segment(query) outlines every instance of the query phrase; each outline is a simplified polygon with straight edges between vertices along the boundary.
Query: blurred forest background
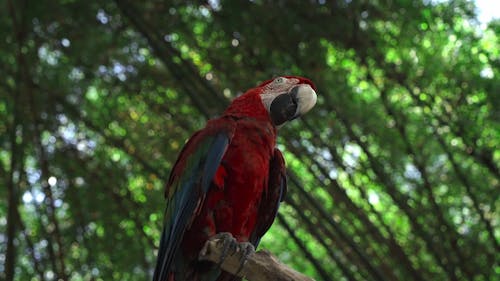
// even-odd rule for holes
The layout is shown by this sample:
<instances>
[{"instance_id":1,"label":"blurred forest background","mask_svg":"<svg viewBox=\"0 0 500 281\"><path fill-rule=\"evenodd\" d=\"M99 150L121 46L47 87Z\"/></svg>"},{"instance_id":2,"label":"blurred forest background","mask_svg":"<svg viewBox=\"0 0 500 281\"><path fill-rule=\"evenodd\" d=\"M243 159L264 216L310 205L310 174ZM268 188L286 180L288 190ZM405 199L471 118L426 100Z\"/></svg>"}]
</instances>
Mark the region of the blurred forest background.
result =
<instances>
[{"instance_id":1,"label":"blurred forest background","mask_svg":"<svg viewBox=\"0 0 500 281\"><path fill-rule=\"evenodd\" d=\"M183 142L209 118L217 116L234 96L262 81L284 73L309 77L318 85L319 103L308 115L280 129L279 147L284 150L289 172L289 191L276 222L261 244L287 264L318 280L500 280L500 198L500 20L480 24L473 1L361 0L328 1L240 1L218 0L207 1L55 0L47 1L1 0L0 11L0 280L147 280L151 279L164 211L163 187Z\"/></svg>"}]
</instances>

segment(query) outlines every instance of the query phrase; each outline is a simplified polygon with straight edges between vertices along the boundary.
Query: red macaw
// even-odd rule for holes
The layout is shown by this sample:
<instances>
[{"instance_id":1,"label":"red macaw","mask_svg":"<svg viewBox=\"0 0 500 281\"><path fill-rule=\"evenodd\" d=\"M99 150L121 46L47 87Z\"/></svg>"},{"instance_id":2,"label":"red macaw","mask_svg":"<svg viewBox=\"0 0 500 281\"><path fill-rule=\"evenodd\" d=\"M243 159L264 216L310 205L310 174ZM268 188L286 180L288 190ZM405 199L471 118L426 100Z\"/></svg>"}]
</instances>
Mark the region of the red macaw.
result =
<instances>
[{"instance_id":1,"label":"red macaw","mask_svg":"<svg viewBox=\"0 0 500 281\"><path fill-rule=\"evenodd\" d=\"M204 244L210 237L222 233L229 233L239 242L248 242L256 248L261 238L271 225L286 191L285 165L282 153L275 146L276 142L277 128L307 112L315 105L317 98L314 85L309 79L293 76L285 76L266 81L235 99L220 117L208 121L206 127L195 133L184 146L172 170L165 192L167 202L164 224L153 281L198 281L237 280L235 276L222 271L213 263L199 262L197 257Z\"/></svg>"}]
</instances>

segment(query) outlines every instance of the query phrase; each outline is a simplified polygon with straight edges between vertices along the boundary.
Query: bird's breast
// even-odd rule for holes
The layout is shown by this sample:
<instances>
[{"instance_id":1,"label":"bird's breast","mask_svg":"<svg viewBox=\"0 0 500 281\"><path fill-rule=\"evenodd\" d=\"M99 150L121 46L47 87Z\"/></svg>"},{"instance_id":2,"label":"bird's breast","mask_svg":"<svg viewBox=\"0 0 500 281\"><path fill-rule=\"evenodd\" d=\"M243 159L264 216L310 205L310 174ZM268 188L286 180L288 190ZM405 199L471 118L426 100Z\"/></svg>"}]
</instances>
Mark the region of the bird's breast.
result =
<instances>
[{"instance_id":1,"label":"bird's breast","mask_svg":"<svg viewBox=\"0 0 500 281\"><path fill-rule=\"evenodd\" d=\"M268 187L269 164L274 151L276 132L272 124L261 124L247 120L239 123L213 180L212 186L206 195L201 211L195 219L191 228L186 233L184 241L185 246L192 249L195 254L207 238L221 232L230 232L238 241L248 241L258 219L258 211L263 192Z\"/></svg>"},{"instance_id":2,"label":"bird's breast","mask_svg":"<svg viewBox=\"0 0 500 281\"><path fill-rule=\"evenodd\" d=\"M230 231L239 241L247 241L254 228L257 219L258 209L262 194L268 185L269 164L274 150L275 142L275 132L271 126L258 126L258 124L249 123L243 123L238 127L222 162L222 167L225 171L226 175L222 192L224 198L217 203L216 212L216 225L219 231Z\"/></svg>"}]
</instances>

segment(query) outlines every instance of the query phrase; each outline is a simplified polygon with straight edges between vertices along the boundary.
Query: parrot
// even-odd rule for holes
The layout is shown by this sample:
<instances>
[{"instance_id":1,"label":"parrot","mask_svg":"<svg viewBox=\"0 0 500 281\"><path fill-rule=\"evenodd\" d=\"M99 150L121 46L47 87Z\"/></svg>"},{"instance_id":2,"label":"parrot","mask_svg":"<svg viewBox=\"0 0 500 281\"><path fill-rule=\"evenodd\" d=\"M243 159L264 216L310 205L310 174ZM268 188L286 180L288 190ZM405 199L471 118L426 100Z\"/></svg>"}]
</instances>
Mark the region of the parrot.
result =
<instances>
[{"instance_id":1,"label":"parrot","mask_svg":"<svg viewBox=\"0 0 500 281\"><path fill-rule=\"evenodd\" d=\"M173 166L165 189L166 207L164 214L164 224L157 255L157 261L152 281L212 281L241 280L238 277L222 270L214 263L198 260L199 253L207 240L216 235L231 235L235 243L244 243L249 253L257 247L262 236L268 231L276 216L280 204L283 200L287 189L285 163L282 153L276 146L277 130L285 123L295 119L311 110L317 102L316 88L310 79L297 76L280 76L263 82L234 99L220 116L207 121L206 126L192 135L186 142Z\"/></svg>"}]
</instances>

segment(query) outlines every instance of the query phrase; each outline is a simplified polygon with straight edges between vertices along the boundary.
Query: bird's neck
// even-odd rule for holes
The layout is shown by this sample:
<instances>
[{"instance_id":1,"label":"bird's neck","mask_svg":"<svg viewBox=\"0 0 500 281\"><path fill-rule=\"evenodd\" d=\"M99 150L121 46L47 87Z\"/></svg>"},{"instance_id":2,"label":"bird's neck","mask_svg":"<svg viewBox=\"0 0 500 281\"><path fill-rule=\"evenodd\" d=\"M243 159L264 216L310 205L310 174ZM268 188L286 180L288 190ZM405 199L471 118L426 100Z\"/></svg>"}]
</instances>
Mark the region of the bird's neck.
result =
<instances>
[{"instance_id":1,"label":"bird's neck","mask_svg":"<svg viewBox=\"0 0 500 281\"><path fill-rule=\"evenodd\" d=\"M245 94L235 99L225 111L223 115L228 116L239 118L252 118L260 121L272 123L271 119L268 112L265 108L259 95L251 95Z\"/></svg>"}]
</instances>

